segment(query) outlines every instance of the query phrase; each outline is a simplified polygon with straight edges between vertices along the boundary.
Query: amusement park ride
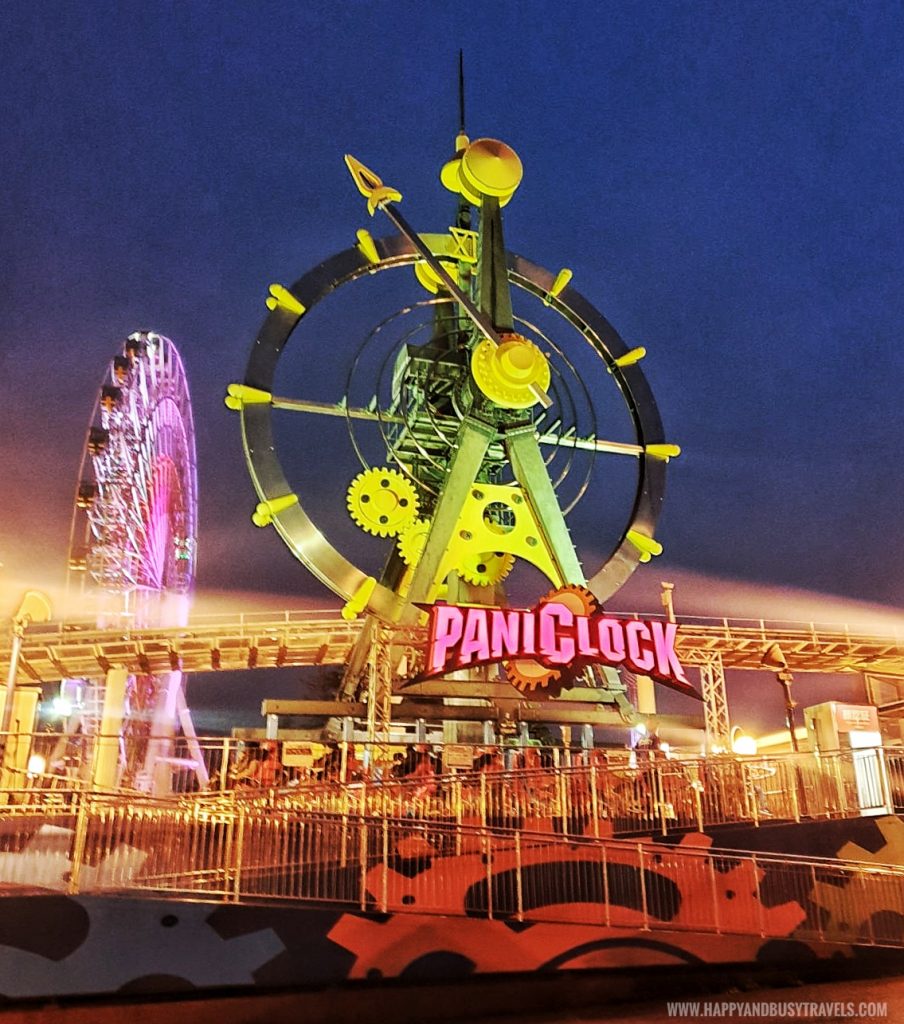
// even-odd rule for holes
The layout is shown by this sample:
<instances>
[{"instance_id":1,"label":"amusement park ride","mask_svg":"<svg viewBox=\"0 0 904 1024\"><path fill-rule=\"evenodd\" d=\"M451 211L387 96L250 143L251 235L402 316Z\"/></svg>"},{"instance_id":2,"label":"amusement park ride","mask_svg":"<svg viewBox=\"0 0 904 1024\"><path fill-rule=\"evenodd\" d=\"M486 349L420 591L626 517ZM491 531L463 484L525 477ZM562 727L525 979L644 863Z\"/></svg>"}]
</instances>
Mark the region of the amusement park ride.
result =
<instances>
[{"instance_id":1,"label":"amusement park ride","mask_svg":"<svg viewBox=\"0 0 904 1024\"><path fill-rule=\"evenodd\" d=\"M875 708L826 704L806 710L820 749L771 758L733 757L724 669L776 670L794 735L793 672L904 673L902 639L806 625L675 619L670 600L661 616L612 615L603 607L637 567L662 551L655 535L668 462L681 453L666 437L641 365L645 350L629 346L573 286L567 268L553 273L505 249L502 212L521 184L522 164L509 145L461 131L440 180L457 197L454 222L445 233L418 234L399 211L400 192L351 155L345 163L372 216L386 217L395 230L386 238L359 229L356 243L287 286L273 284L243 382L229 385L225 404L238 413L260 528L273 527L298 560L343 601L342 612L188 617L198 534L194 434L185 374L175 345L156 332L133 333L109 365L89 426L72 524L69 569L87 619L46 624L50 609L33 593L13 622L3 720L1 798L0 897L31 889L17 912L27 914L46 890L65 891L75 904L66 955L15 947L14 930L39 947L48 928L12 928L0 944L0 992L3 996L162 990L198 972L198 987L333 985L352 979L415 978L424 964L487 973L852 959L863 948L904 949L904 824L904 760L881 748ZM198 741L186 701L183 673L304 665L342 666L332 700L263 702L268 723L254 777L233 772L236 743ZM275 765L282 715L319 715L334 759ZM705 728L706 749L640 759L622 748L629 730L679 724ZM51 738L32 735L39 688L59 681L65 727ZM691 715L656 716L650 680L686 696ZM529 723L563 725L562 743L540 755L530 747ZM102 934L117 954L95 958L88 976L68 964ZM593 749L593 725L621 731L619 751ZM372 325L356 349L341 349L364 308ZM268 967L258 978L237 951L255 946ZM422 746L428 721L444 740L439 759ZM346 456L323 427L347 429ZM568 742L571 725L584 726L580 751ZM340 328L319 313L330 306L343 314ZM28 753L40 744L48 756L35 768ZM341 301L364 287L364 307ZM390 752L404 734L408 753Z\"/></svg>"},{"instance_id":2,"label":"amusement park ride","mask_svg":"<svg viewBox=\"0 0 904 1024\"><path fill-rule=\"evenodd\" d=\"M181 729L206 786L181 672L317 664L342 665L342 683L331 701L263 701L270 735L276 735L280 715L329 715L333 736L339 720L364 722L357 734L375 741L415 721L442 723L443 739L491 740L534 723L612 727L704 726L708 749L730 747L724 668L763 669L763 651L779 641L793 671L903 672L900 642L838 631L719 623L663 621L607 616L602 607L637 567L662 551L655 534L668 464L681 450L667 440L642 365L646 350L628 345L572 284L568 269L553 273L505 249L502 212L521 184L522 164L512 148L494 139L469 140L461 131L440 180L456 198L455 220L445 233L418 234L399 211L401 194L351 155L345 164L371 215L386 217L396 232L382 239L360 228L355 246L328 259L289 286L270 285L267 316L253 345L244 382L229 385L225 404L239 415L248 468L259 499L252 521L275 530L304 566L345 601L340 618L298 614L206 621L188 616L197 552L197 492L193 422L184 369L174 343L154 332L133 333L109 364L92 413L72 518L69 575L93 621L29 631L16 648L17 668L35 684L60 680L66 735L119 735L101 760L100 779L154 788L155 765L171 761L171 739ZM324 346L317 306L337 304L360 283L401 277L416 297L385 315L351 352L330 344L330 365L344 373L344 393L316 396ZM358 470L350 469L343 501L352 523L376 545L381 568L361 568L330 539L337 521L328 505L326 533L306 506L344 466L334 434L326 461L316 424L343 425ZM656 717L649 678L694 698L689 714ZM290 482L305 460L315 463L314 490ZM274 394L278 375L305 397ZM639 713L632 690L645 678L646 704ZM344 530L345 546L363 551L357 531ZM684 665L699 670L700 695L687 680ZM365 306L378 308L373 289Z\"/></svg>"},{"instance_id":3,"label":"amusement park ride","mask_svg":"<svg viewBox=\"0 0 904 1024\"><path fill-rule=\"evenodd\" d=\"M325 261L288 288L273 284L267 304L271 311L254 344L244 383L230 386L226 403L240 414L249 471L260 499L253 519L258 526L273 525L297 559L344 600L343 617L365 619L344 673L340 697L366 699L371 733L387 730L396 697L429 696L438 721L452 705L556 699L564 690L609 709L611 722L635 723L636 711L614 666L629 658L624 646L571 667L541 658L509 608L505 582L518 564L530 565L552 590L541 600L541 611L552 604L563 619L591 620L636 567L662 550L654 535L663 494L666 463L680 451L665 439L656 405L640 366L645 350L627 346L596 309L571 286L571 271L551 272L505 249L502 211L520 185L523 165L504 142L457 136L455 157L442 168L441 181L458 199L456 220L444 234L417 234L398 210L401 194L351 155L345 163L371 214L382 213L398 232L380 240L361 228L356 246ZM292 336L320 301L358 279L411 268L428 296L385 318L353 356L346 394L332 402L273 394L278 364L296 348ZM365 572L335 547L307 512L283 465L273 419L277 411L343 418L361 467L346 489L347 512L363 532L389 541L381 572ZM473 667L424 674L423 619L438 604L494 608L507 624L505 638ZM632 462L633 485L627 514L602 565L585 571L566 520L581 500L599 500L589 485L598 456ZM367 404L354 406L355 370L366 363L380 367ZM480 648L486 627L478 616L465 616L459 641ZM379 464L369 464L359 430L379 434ZM619 419L613 403L620 405L627 439L608 439L602 430ZM660 671L660 680L688 692L688 684ZM644 657L634 657L634 670L651 670ZM548 333L539 326L543 312L554 326ZM317 358L309 346L295 358Z\"/></svg>"},{"instance_id":4,"label":"amusement park ride","mask_svg":"<svg viewBox=\"0 0 904 1024\"><path fill-rule=\"evenodd\" d=\"M73 510L68 565L70 594L76 593L79 605L105 633L187 625L197 553L197 481L194 427L188 386L182 360L173 342L157 333L144 331L131 334L109 364L91 414ZM190 741L195 738L180 665L169 665L164 672L138 666L138 671L117 670L67 678L61 693L67 726L53 759L65 757L68 737L120 734L120 743L101 742L99 776L151 789L157 764L169 757L172 738L179 726Z\"/></svg>"}]
</instances>

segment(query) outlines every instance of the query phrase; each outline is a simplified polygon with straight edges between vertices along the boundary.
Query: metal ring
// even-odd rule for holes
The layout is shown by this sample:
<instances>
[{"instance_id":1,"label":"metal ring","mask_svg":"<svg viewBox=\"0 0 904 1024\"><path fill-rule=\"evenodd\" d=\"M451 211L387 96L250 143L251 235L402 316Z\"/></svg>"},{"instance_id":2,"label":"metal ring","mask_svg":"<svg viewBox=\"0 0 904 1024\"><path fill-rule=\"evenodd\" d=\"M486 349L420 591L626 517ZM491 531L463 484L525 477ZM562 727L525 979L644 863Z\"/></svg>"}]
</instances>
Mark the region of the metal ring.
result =
<instances>
[{"instance_id":1,"label":"metal ring","mask_svg":"<svg viewBox=\"0 0 904 1024\"><path fill-rule=\"evenodd\" d=\"M616 362L629 348L605 318L577 291L568 285L557 297L550 297L554 274L516 254L508 253L509 278L513 284L547 302L582 335L599 356L621 392L633 422L637 442L641 447L664 442L662 425L653 395L639 366L617 367ZM639 455L638 483L631 515L621 537L599 570L589 580L590 588L602 602L617 591L638 565L640 553L626 537L632 529L652 538L664 495L665 463L644 453ZM273 524L290 550L316 578L345 600L350 600L369 577L329 543L299 502L273 515ZM294 282L289 291L308 310L344 284L393 267L414 265L419 259L410 242L399 235L374 241L381 262L372 264L356 246L333 256ZM245 455L252 482L261 500L274 500L293 492L276 453L270 404L243 405L240 414ZM271 393L277 363L301 317L278 305L264 321L251 351L244 384ZM366 609L388 621L396 620L402 602L392 589L377 583Z\"/></svg>"}]
</instances>

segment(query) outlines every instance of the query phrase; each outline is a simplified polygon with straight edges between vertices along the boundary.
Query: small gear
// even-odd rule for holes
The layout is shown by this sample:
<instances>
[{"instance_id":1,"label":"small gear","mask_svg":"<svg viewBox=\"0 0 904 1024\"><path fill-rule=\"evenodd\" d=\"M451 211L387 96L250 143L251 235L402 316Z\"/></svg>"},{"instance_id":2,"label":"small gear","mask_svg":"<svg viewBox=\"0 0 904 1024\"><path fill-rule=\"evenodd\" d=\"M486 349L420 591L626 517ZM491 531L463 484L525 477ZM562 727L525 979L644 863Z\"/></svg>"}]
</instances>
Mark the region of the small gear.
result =
<instances>
[{"instance_id":1,"label":"small gear","mask_svg":"<svg viewBox=\"0 0 904 1024\"><path fill-rule=\"evenodd\" d=\"M555 685L562 675L559 670L547 668L535 660L525 659L506 662L504 666L506 675L511 685L522 692L534 691L538 688L555 691L550 695L557 696L561 691L561 687Z\"/></svg>"},{"instance_id":2,"label":"small gear","mask_svg":"<svg viewBox=\"0 0 904 1024\"><path fill-rule=\"evenodd\" d=\"M430 521L418 518L407 525L398 535L397 542L399 555L404 563L409 567L417 564L423 552L430 527Z\"/></svg>"},{"instance_id":3,"label":"small gear","mask_svg":"<svg viewBox=\"0 0 904 1024\"><path fill-rule=\"evenodd\" d=\"M361 529L374 535L382 537L399 534L418 514L418 497L413 485L406 477L396 470L383 467L374 467L360 473L352 480L347 493L347 505L350 516Z\"/></svg>"},{"instance_id":4,"label":"small gear","mask_svg":"<svg viewBox=\"0 0 904 1024\"><path fill-rule=\"evenodd\" d=\"M459 575L468 582L477 586L489 586L497 584L507 577L514 565L515 561L514 555L502 552L486 552L482 553L469 553L463 557L458 567Z\"/></svg>"}]
</instances>

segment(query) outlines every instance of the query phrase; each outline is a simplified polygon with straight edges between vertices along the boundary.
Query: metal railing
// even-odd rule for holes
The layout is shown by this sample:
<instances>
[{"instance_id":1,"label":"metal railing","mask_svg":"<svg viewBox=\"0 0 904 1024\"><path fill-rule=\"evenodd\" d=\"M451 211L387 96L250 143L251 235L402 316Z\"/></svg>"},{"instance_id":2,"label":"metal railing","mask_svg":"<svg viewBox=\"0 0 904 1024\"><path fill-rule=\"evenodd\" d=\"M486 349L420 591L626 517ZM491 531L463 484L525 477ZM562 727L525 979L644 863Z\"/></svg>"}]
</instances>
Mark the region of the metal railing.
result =
<instances>
[{"instance_id":1,"label":"metal railing","mask_svg":"<svg viewBox=\"0 0 904 1024\"><path fill-rule=\"evenodd\" d=\"M314 621L329 623L343 622L336 608L315 609L279 609L250 612L193 613L185 627L133 627L130 620L124 617L120 622L110 624L106 630L99 629L96 618L71 617L67 619L34 624L29 627L29 634L59 638L76 633L164 635L202 631L256 631L294 624L301 625ZM821 636L876 637L894 637L904 643L904 616L888 612L877 627L874 611L869 617L867 626L860 622L853 626L845 619L830 620L682 615L677 620L681 626L718 629L726 636L757 633L768 639L777 633L798 635L815 639ZM665 619L662 612L616 612L611 613L620 618Z\"/></svg>"},{"instance_id":2,"label":"metal railing","mask_svg":"<svg viewBox=\"0 0 904 1024\"><path fill-rule=\"evenodd\" d=\"M365 779L346 784L304 783L268 797L272 806L303 806L310 810L408 817L427 820L453 820L462 824L593 836L666 833L743 822L758 825L770 821L856 817L891 810L889 778L879 753L870 751L870 762L847 754L818 758L811 756L776 760L720 758L660 761L637 766L588 764L547 768L486 771L376 781ZM256 794L238 793L238 799L255 799Z\"/></svg>"},{"instance_id":3,"label":"metal railing","mask_svg":"<svg viewBox=\"0 0 904 1024\"><path fill-rule=\"evenodd\" d=\"M301 610L193 616L188 625L176 627L135 628L127 621L101 630L93 620L31 625L23 640L20 668L33 679L48 682L60 678L102 675L110 664L120 664L139 672L166 671L179 667L186 671L201 672L230 668L344 663L361 630L361 623L344 621L333 610ZM904 670L904 627L898 617L888 618L875 628L827 622L755 619L680 617L675 650L686 664L697 664L717 651L729 667L762 671L762 649L770 643L780 641L792 671L862 671L872 666L881 671ZM423 629L402 627L394 640L407 648L414 659L419 655L426 635ZM9 639L0 631L0 666L10 659Z\"/></svg>"},{"instance_id":4,"label":"metal railing","mask_svg":"<svg viewBox=\"0 0 904 1024\"><path fill-rule=\"evenodd\" d=\"M73 792L71 805L53 816L27 805L17 811L19 848L0 855L0 896L17 892L16 883L66 889L70 893L213 899L234 902L275 901L324 905L366 912L435 914L643 929L777 937L896 947L904 945L898 922L904 914L904 868L618 840L560 836L400 818L326 814L242 803L214 808L149 801L131 803Z\"/></svg>"},{"instance_id":5,"label":"metal railing","mask_svg":"<svg viewBox=\"0 0 904 1024\"><path fill-rule=\"evenodd\" d=\"M362 743L316 745L309 765L284 766L279 759L279 744L270 742L274 756L263 763L247 756L254 747L232 739L175 740L149 775L141 748L132 759L142 772L124 770L119 794L124 801L154 796L200 803L209 809L241 803L321 813L421 819L484 827L513 828L575 836L640 835L709 828L724 824L854 817L904 808L904 751L864 750L824 756L805 754L766 758L739 758L729 755L692 758L631 758L626 752L500 747L478 747L470 769L450 769L442 763L443 748L418 744L393 748ZM45 768L28 773L24 759L14 768L8 762L0 779L0 799L8 806L60 806L68 792L91 788L91 745L112 738L78 737L78 756L67 753L58 734L39 734L31 738L16 737L23 747L43 755ZM198 777L210 777L210 788L200 791Z\"/></svg>"}]
</instances>

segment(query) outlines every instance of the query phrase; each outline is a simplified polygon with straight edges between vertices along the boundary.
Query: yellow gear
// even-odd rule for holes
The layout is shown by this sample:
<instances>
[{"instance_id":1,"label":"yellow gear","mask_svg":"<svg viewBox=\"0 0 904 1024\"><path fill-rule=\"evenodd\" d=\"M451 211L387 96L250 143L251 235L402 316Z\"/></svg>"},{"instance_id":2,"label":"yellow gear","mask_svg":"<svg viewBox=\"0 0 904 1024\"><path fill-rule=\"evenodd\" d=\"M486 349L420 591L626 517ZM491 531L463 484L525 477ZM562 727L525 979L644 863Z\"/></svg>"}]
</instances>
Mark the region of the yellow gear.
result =
<instances>
[{"instance_id":1,"label":"yellow gear","mask_svg":"<svg viewBox=\"0 0 904 1024\"><path fill-rule=\"evenodd\" d=\"M382 537L399 534L418 514L418 497L413 485L406 477L396 470L383 467L374 467L359 474L352 480L347 493L347 505L350 516L361 529L374 535Z\"/></svg>"},{"instance_id":2,"label":"yellow gear","mask_svg":"<svg viewBox=\"0 0 904 1024\"><path fill-rule=\"evenodd\" d=\"M503 408L518 409L530 408L539 401L535 390L548 391L551 379L549 363L538 347L520 334L503 334L499 346L488 340L481 341L474 349L471 360L472 375L480 391L492 401Z\"/></svg>"},{"instance_id":3,"label":"yellow gear","mask_svg":"<svg viewBox=\"0 0 904 1024\"><path fill-rule=\"evenodd\" d=\"M403 562L408 566L415 566L419 561L424 549L431 524L428 520L418 518L409 523L400 533L397 539L398 552Z\"/></svg>"},{"instance_id":4,"label":"yellow gear","mask_svg":"<svg viewBox=\"0 0 904 1024\"><path fill-rule=\"evenodd\" d=\"M458 570L461 577L469 583L478 586L490 586L499 583L509 574L515 563L514 555L502 552L485 552L481 553L470 553L464 556L459 563Z\"/></svg>"}]
</instances>

